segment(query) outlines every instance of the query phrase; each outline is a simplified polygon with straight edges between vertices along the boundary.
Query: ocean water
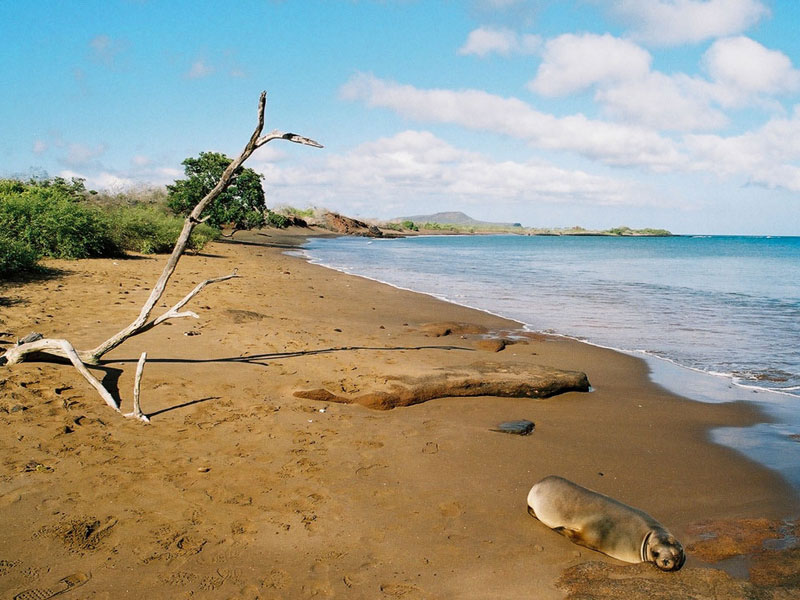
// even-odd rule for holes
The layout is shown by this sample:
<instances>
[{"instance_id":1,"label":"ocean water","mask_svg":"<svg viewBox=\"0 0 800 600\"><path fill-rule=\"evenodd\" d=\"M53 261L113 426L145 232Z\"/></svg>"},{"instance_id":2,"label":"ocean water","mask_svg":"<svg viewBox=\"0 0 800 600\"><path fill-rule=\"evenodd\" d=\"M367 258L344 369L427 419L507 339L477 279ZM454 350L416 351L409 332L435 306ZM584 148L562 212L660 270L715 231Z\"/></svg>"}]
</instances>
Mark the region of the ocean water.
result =
<instances>
[{"instance_id":1,"label":"ocean water","mask_svg":"<svg viewBox=\"0 0 800 600\"><path fill-rule=\"evenodd\" d=\"M766 423L747 430L731 428L712 430L712 438L780 471L800 490L800 435L800 237L682 236L659 238L500 236L431 236L383 240L348 237L312 240L303 248L310 261L352 274L364 276L518 320L529 330L563 335L642 356L650 363L653 380L695 400L721 402L742 399L759 403L777 423Z\"/></svg>"}]
</instances>

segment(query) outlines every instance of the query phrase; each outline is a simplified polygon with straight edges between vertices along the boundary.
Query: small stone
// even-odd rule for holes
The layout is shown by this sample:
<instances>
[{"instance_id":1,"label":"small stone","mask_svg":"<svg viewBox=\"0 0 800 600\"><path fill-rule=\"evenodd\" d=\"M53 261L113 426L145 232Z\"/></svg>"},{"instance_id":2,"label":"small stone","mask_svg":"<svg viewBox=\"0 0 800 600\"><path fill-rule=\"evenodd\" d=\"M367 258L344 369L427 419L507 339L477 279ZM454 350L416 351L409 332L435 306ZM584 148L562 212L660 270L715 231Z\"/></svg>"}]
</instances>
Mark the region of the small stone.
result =
<instances>
[{"instance_id":1,"label":"small stone","mask_svg":"<svg viewBox=\"0 0 800 600\"><path fill-rule=\"evenodd\" d=\"M544 547L542 545L538 545L538 544L534 546L534 550L538 552L540 552L544 551Z\"/></svg>"},{"instance_id":2,"label":"small stone","mask_svg":"<svg viewBox=\"0 0 800 600\"><path fill-rule=\"evenodd\" d=\"M197 471L202 473L206 473L210 471L210 467L205 466L203 467L199 467L198 466Z\"/></svg>"},{"instance_id":3,"label":"small stone","mask_svg":"<svg viewBox=\"0 0 800 600\"><path fill-rule=\"evenodd\" d=\"M19 412L27 410L27 406L19 405L19 404L12 407L9 412L12 413Z\"/></svg>"},{"instance_id":4,"label":"small stone","mask_svg":"<svg viewBox=\"0 0 800 600\"><path fill-rule=\"evenodd\" d=\"M517 420L513 421L505 422L498 424L496 428L491 431L493 431L523 436L528 435L534 430L535 424L528 420Z\"/></svg>"}]
</instances>

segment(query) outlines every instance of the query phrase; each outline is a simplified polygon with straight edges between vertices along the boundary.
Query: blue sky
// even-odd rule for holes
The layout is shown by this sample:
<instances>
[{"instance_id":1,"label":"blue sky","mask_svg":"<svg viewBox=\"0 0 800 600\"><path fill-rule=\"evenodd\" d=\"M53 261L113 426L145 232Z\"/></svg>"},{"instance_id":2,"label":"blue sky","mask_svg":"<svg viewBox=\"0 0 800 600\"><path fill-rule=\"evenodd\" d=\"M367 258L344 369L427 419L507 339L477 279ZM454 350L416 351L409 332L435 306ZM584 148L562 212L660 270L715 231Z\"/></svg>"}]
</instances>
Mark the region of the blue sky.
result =
<instances>
[{"instance_id":1,"label":"blue sky","mask_svg":"<svg viewBox=\"0 0 800 600\"><path fill-rule=\"evenodd\" d=\"M800 234L800 2L787 0L257 0L237 2L132 0L74 1L0 1L0 176L56 175L85 177L90 188L112 190L169 183L182 175L182 159L212 150L236 156L254 129L259 91L268 90L266 130L292 131L321 141L323 150L276 141L260 149L246 165L264 174L268 205L323 206L352 216L384 218L459 209L478 219L521 222L527 226L664 227L678 233Z\"/></svg>"}]
</instances>

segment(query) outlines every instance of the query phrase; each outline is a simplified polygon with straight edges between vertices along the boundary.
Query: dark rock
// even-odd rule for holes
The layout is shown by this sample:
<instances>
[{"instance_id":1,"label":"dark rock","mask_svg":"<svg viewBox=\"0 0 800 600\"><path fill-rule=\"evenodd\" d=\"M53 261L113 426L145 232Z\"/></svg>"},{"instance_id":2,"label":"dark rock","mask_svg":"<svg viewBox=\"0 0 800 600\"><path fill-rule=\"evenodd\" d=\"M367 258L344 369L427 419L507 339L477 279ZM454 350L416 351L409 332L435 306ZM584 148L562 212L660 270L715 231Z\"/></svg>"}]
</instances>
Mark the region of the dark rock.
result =
<instances>
[{"instance_id":1,"label":"dark rock","mask_svg":"<svg viewBox=\"0 0 800 600\"><path fill-rule=\"evenodd\" d=\"M492 431L524 436L529 434L534 430L535 424L528 420L516 420L514 421L509 421L498 424L496 428L491 430Z\"/></svg>"}]
</instances>

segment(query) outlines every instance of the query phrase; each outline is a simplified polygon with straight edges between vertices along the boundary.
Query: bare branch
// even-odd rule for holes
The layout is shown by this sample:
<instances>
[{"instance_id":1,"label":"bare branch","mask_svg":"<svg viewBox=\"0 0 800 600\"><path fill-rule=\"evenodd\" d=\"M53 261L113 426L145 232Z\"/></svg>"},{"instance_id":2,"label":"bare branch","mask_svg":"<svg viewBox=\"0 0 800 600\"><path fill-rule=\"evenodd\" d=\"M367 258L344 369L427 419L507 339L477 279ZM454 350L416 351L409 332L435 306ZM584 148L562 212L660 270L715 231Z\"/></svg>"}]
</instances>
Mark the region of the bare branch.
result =
<instances>
[{"instance_id":1,"label":"bare branch","mask_svg":"<svg viewBox=\"0 0 800 600\"><path fill-rule=\"evenodd\" d=\"M185 220L180 234L160 276L136 319L121 331L91 350L78 352L66 339L43 339L40 334L32 334L18 341L17 345L10 347L0 357L0 364L14 365L30 354L41 352L67 358L88 382L94 387L109 406L119 412L119 404L96 378L86 369L86 364L97 364L101 357L124 342L128 338L148 330L168 319L198 316L192 311L178 312L207 285L236 277L236 269L232 274L207 280L199 284L177 304L153 321L148 322L151 313L163 294L167 284L187 246L192 232L195 226L206 221L209 217L201 218L201 214L229 185L236 172L258 147L274 139L284 139L292 142L322 148L321 144L313 140L291 133L274 132L266 136L262 136L266 103L266 92L262 92L259 99L257 124L247 144L240 154L227 166L216 185L196 204ZM149 420L141 411L139 403L140 383L147 353L142 353L138 363L134 387L134 411L125 415L144 421Z\"/></svg>"},{"instance_id":2,"label":"bare branch","mask_svg":"<svg viewBox=\"0 0 800 600\"><path fill-rule=\"evenodd\" d=\"M150 422L149 418L141 411L140 404L140 385L147 354L146 352L143 352L140 357L137 366L134 383L133 398L133 412L124 414L125 417L138 419L146 423Z\"/></svg>"},{"instance_id":3,"label":"bare branch","mask_svg":"<svg viewBox=\"0 0 800 600\"><path fill-rule=\"evenodd\" d=\"M187 217L180 235L161 275L137 318L128 326L92 350L81 353L81 358L87 363L97 363L102 356L132 336L142 332L154 307L161 297L170 278L177 266L178 261L186 248L192 231L206 207L226 189L238 168L249 158L256 149L268 141L279 138L316 147L322 147L319 143L295 134L280 134L275 137L259 137L263 129L266 100L266 92L262 92L259 99L258 110L258 121L249 141L238 157L236 157L224 171L218 182L210 192L198 203Z\"/></svg>"},{"instance_id":4,"label":"bare branch","mask_svg":"<svg viewBox=\"0 0 800 600\"><path fill-rule=\"evenodd\" d=\"M258 139L256 143L257 147L259 147L275 139L283 139L292 142L319 148L323 148L324 146L314 140L292 133L285 133L275 130L270 133Z\"/></svg>"},{"instance_id":5,"label":"bare branch","mask_svg":"<svg viewBox=\"0 0 800 600\"><path fill-rule=\"evenodd\" d=\"M195 313L191 312L179 313L178 311L184 306L207 285L214 283L219 282L238 277L237 272L239 270L234 270L234 272L228 275L207 279L199 284L188 294L180 301L166 312L157 318L150 324L147 327L148 330L166 320L172 318L177 318L191 316L195 318L199 318Z\"/></svg>"}]
</instances>

